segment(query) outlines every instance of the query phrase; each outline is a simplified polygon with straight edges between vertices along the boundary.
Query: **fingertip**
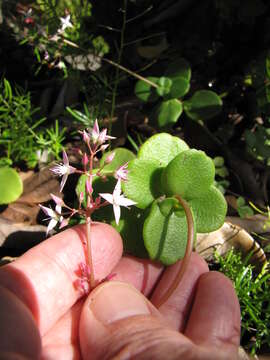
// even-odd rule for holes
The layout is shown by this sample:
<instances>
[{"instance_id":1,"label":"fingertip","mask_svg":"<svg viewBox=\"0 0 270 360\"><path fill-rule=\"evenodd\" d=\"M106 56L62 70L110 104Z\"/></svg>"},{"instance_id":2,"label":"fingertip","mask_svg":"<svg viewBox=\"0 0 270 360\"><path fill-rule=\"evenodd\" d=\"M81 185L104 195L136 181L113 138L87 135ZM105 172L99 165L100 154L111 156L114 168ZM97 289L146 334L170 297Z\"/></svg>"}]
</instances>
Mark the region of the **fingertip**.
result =
<instances>
[{"instance_id":1,"label":"fingertip","mask_svg":"<svg viewBox=\"0 0 270 360\"><path fill-rule=\"evenodd\" d=\"M237 351L240 340L240 305L235 290L231 281L224 274L214 271L202 274L198 282L193 306L187 326L184 334L192 339L197 344L201 345L218 347L233 352Z\"/></svg>"}]
</instances>

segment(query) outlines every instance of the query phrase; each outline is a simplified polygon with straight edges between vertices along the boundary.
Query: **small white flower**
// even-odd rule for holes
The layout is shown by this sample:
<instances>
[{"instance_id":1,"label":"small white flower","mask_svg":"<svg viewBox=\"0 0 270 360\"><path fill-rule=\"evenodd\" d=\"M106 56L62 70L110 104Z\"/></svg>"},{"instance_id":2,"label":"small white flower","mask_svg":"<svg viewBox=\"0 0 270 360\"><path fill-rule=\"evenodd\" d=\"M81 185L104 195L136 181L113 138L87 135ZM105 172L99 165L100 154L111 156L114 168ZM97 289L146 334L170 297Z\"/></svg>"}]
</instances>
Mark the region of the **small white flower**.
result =
<instances>
[{"instance_id":1,"label":"small white flower","mask_svg":"<svg viewBox=\"0 0 270 360\"><path fill-rule=\"evenodd\" d=\"M113 205L113 209L116 223L118 226L119 222L121 209L120 211L120 206L128 207L136 204L137 203L133 201L124 197L124 195L121 195L121 180L118 180L114 190L113 194L107 193L100 193L99 195L107 201Z\"/></svg>"},{"instance_id":2,"label":"small white flower","mask_svg":"<svg viewBox=\"0 0 270 360\"><path fill-rule=\"evenodd\" d=\"M128 170L127 171L128 163L126 163L120 167L116 170L114 175L116 179L120 180L125 181L127 180Z\"/></svg>"},{"instance_id":3,"label":"small white flower","mask_svg":"<svg viewBox=\"0 0 270 360\"><path fill-rule=\"evenodd\" d=\"M64 18L61 17L60 19L61 23L61 27L60 32L63 31L64 31L68 28L72 28L73 26L73 25L70 20L71 16L69 15L68 15Z\"/></svg>"},{"instance_id":4,"label":"small white flower","mask_svg":"<svg viewBox=\"0 0 270 360\"><path fill-rule=\"evenodd\" d=\"M94 144L102 145L105 142L110 139L115 139L115 137L109 136L107 134L107 129L103 129L100 133L98 122L96 119L93 128L90 132L90 137Z\"/></svg>"},{"instance_id":5,"label":"small white flower","mask_svg":"<svg viewBox=\"0 0 270 360\"><path fill-rule=\"evenodd\" d=\"M39 205L40 207L47 216L49 216L50 221L47 228L46 234L48 235L49 232L56 226L58 222L62 223L63 219L63 218L61 215L61 206L57 205L56 204L55 211L50 208L40 205Z\"/></svg>"},{"instance_id":6,"label":"small white flower","mask_svg":"<svg viewBox=\"0 0 270 360\"><path fill-rule=\"evenodd\" d=\"M59 176L63 176L60 186L60 191L61 193L63 189L69 175L70 174L76 172L76 168L73 167L69 165L69 162L68 157L65 151L63 151L63 163L59 164L58 164L51 169L51 171L55 174Z\"/></svg>"}]
</instances>

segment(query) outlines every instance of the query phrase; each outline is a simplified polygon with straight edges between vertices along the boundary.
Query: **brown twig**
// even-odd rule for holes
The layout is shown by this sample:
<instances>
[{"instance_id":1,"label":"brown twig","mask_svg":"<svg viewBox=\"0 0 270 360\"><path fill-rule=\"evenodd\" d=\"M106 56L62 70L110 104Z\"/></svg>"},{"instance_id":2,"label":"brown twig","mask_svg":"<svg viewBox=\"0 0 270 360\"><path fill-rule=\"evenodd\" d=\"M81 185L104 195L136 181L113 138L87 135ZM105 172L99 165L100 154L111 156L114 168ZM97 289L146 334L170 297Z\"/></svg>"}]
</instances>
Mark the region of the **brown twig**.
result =
<instances>
[{"instance_id":1,"label":"brown twig","mask_svg":"<svg viewBox=\"0 0 270 360\"><path fill-rule=\"evenodd\" d=\"M189 262L193 247L194 231L194 222L192 213L190 208L187 202L178 195L173 196L176 198L183 208L185 212L188 227L187 242L184 258L182 260L181 266L172 283L169 288L164 295L155 306L158 308L164 304L170 297L179 285L186 271Z\"/></svg>"}]
</instances>

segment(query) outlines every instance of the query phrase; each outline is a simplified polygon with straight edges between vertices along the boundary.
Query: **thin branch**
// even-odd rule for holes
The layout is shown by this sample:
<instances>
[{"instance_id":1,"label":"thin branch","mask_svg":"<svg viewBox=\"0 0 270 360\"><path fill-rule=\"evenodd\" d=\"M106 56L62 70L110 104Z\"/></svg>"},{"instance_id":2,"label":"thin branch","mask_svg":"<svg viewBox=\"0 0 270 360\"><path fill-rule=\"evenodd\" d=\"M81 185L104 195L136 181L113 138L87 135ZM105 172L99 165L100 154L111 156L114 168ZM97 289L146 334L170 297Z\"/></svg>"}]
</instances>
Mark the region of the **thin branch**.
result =
<instances>
[{"instance_id":1,"label":"thin branch","mask_svg":"<svg viewBox=\"0 0 270 360\"><path fill-rule=\"evenodd\" d=\"M153 5L151 5L147 8L141 13L133 17L134 18L127 19L126 23L132 22L133 21L145 15L145 14L153 9Z\"/></svg>"},{"instance_id":2,"label":"thin branch","mask_svg":"<svg viewBox=\"0 0 270 360\"><path fill-rule=\"evenodd\" d=\"M134 40L124 43L124 46L126 46L140 42L144 40L152 39L152 38L164 35L166 35L166 32L159 32L161 33L157 33L146 36L138 39Z\"/></svg>"}]
</instances>

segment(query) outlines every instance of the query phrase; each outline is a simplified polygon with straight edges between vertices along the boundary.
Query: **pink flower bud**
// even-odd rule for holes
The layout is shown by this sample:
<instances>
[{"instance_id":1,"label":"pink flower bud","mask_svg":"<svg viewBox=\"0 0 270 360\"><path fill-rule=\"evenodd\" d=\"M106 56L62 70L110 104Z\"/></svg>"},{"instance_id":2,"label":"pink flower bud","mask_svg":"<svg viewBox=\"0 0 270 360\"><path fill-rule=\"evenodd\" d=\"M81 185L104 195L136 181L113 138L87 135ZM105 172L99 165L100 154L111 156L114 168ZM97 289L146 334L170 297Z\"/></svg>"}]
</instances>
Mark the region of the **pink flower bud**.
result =
<instances>
[{"instance_id":1,"label":"pink flower bud","mask_svg":"<svg viewBox=\"0 0 270 360\"><path fill-rule=\"evenodd\" d=\"M89 145L90 139L90 137L88 133L87 133L84 129L82 133L81 131L81 133L83 137L83 141L87 144Z\"/></svg>"},{"instance_id":2,"label":"pink flower bud","mask_svg":"<svg viewBox=\"0 0 270 360\"><path fill-rule=\"evenodd\" d=\"M84 199L84 194L85 193L81 192L79 198L80 204Z\"/></svg>"},{"instance_id":3,"label":"pink flower bud","mask_svg":"<svg viewBox=\"0 0 270 360\"><path fill-rule=\"evenodd\" d=\"M88 163L89 160L87 155L85 152L83 155L82 162L84 167L86 167Z\"/></svg>"},{"instance_id":4,"label":"pink flower bud","mask_svg":"<svg viewBox=\"0 0 270 360\"><path fill-rule=\"evenodd\" d=\"M86 181L86 190L89 195L92 195L93 191L92 185L89 177Z\"/></svg>"},{"instance_id":5,"label":"pink flower bud","mask_svg":"<svg viewBox=\"0 0 270 360\"><path fill-rule=\"evenodd\" d=\"M109 144L105 144L100 147L101 152L104 152L109 146Z\"/></svg>"},{"instance_id":6,"label":"pink flower bud","mask_svg":"<svg viewBox=\"0 0 270 360\"><path fill-rule=\"evenodd\" d=\"M106 164L110 164L113 160L115 156L115 152L110 153L106 158L105 161Z\"/></svg>"}]
</instances>

